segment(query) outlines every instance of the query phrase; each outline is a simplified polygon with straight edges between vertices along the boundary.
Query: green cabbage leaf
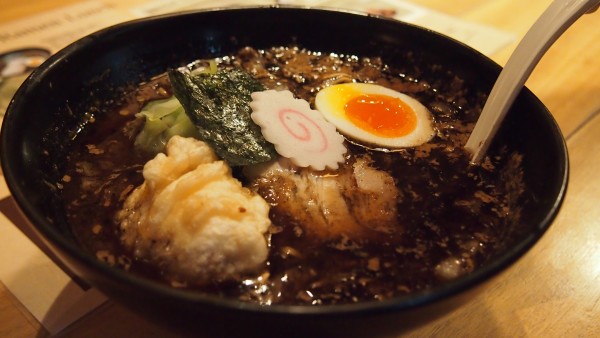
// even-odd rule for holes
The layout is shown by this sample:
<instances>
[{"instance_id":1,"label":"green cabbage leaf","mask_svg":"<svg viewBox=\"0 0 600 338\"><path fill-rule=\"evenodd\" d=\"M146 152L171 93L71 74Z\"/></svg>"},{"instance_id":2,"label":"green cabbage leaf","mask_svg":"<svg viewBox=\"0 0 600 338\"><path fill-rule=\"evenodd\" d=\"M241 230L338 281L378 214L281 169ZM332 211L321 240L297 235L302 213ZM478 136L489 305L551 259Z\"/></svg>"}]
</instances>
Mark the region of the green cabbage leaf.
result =
<instances>
[{"instance_id":1,"label":"green cabbage leaf","mask_svg":"<svg viewBox=\"0 0 600 338\"><path fill-rule=\"evenodd\" d=\"M150 154L156 154L163 151L167 142L172 136L177 135L185 137L190 137L199 138L199 133L197 129L185 112L183 107L179 102L176 97L173 96L167 99L152 101L145 105L142 110L138 115L145 117L145 122L143 128L136 138L134 144L136 148Z\"/></svg>"}]
</instances>

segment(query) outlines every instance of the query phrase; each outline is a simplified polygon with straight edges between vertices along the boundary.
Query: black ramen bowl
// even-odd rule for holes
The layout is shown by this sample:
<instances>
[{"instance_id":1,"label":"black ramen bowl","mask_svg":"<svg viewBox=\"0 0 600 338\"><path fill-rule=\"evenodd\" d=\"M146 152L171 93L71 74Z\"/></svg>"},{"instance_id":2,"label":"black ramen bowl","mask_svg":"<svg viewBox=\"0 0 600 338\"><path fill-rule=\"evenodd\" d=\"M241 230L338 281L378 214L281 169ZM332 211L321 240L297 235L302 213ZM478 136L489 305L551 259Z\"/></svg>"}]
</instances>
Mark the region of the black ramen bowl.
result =
<instances>
[{"instance_id":1,"label":"black ramen bowl","mask_svg":"<svg viewBox=\"0 0 600 338\"><path fill-rule=\"evenodd\" d=\"M142 81L173 67L184 65L196 59L230 54L245 46L260 48L296 44L311 50L363 56L380 56L385 63L392 65L413 62L415 69L428 69L433 64L459 75L470 90L488 93L500 71L500 67L482 54L452 39L425 29L393 20L363 14L317 9L282 7L261 7L191 12L144 19L118 25L87 36L55 54L33 73L16 94L4 119L1 142L1 158L4 175L14 199L37 234L69 272L119 302L176 330L195 333L200 336L352 336L371 337L384 334L395 334L424 323L468 301L481 287L524 255L546 231L558 212L564 197L568 178L568 157L563 137L555 121L541 102L526 88L520 93L492 146L492 151L502 145L523 154L524 181L533 200L523 210L520 223L514 225L514 234L491 260L471 273L432 289L384 301L325 306L264 306L177 289L107 266L79 247L70 231L57 183L64 173L65 158L80 126L78 122L84 114L102 114L102 108L120 95L122 88Z\"/></svg>"}]
</instances>

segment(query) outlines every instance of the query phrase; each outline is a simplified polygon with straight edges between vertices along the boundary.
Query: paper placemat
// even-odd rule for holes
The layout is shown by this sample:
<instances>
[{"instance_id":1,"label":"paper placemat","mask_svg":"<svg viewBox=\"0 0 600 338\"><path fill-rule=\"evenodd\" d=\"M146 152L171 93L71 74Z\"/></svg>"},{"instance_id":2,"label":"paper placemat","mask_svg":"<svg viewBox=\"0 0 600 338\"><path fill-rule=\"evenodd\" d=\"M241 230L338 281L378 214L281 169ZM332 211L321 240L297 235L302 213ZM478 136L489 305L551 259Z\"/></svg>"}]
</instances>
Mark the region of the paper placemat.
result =
<instances>
[{"instance_id":1,"label":"paper placemat","mask_svg":"<svg viewBox=\"0 0 600 338\"><path fill-rule=\"evenodd\" d=\"M279 3L286 4L338 8L367 12L394 18L398 20L421 26L446 35L462 42L488 56L492 55L515 40L515 35L488 26L470 22L414 4L409 1L397 0L355 0L351 1L341 0L280 0Z\"/></svg>"},{"instance_id":2,"label":"paper placemat","mask_svg":"<svg viewBox=\"0 0 600 338\"><path fill-rule=\"evenodd\" d=\"M56 334L106 301L106 297L93 288L83 287L72 279L56 264L49 257L42 249L44 247L35 238L27 222L23 219L7 189L3 175L0 181L0 237L3 243L0 247L0 279L7 288L52 335ZM33 244L37 241L39 245Z\"/></svg>"}]
</instances>

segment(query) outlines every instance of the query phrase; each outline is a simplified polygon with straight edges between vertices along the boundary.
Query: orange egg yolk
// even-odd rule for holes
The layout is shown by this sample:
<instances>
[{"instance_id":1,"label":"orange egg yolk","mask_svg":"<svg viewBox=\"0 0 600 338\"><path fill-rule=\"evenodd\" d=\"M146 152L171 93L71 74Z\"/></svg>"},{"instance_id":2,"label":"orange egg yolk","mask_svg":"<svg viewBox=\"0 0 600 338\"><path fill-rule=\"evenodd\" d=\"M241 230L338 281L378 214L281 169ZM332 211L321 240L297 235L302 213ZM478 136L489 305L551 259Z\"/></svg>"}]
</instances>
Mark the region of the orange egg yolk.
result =
<instances>
[{"instance_id":1,"label":"orange egg yolk","mask_svg":"<svg viewBox=\"0 0 600 338\"><path fill-rule=\"evenodd\" d=\"M365 94L353 98L346 102L345 107L345 112L348 119L358 127L377 136L386 137L399 137L404 136L410 133L415 129L417 122L417 117L412 108L399 98L378 94Z\"/></svg>"}]
</instances>

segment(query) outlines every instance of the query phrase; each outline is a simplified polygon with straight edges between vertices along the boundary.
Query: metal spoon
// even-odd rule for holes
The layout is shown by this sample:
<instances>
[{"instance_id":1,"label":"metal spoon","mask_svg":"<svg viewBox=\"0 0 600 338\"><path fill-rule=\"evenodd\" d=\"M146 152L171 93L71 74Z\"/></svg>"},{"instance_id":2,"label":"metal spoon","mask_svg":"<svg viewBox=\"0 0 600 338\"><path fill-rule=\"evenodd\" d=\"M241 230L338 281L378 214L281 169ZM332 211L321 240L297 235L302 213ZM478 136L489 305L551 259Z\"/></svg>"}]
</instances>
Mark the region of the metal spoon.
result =
<instances>
[{"instance_id":1,"label":"metal spoon","mask_svg":"<svg viewBox=\"0 0 600 338\"><path fill-rule=\"evenodd\" d=\"M465 146L465 148L472 154L471 163L479 163L484 156L504 117L531 73L543 55L565 30L583 14L595 11L600 5L600 0L554 0L529 30L513 52L499 76L491 91L480 116Z\"/></svg>"}]
</instances>

